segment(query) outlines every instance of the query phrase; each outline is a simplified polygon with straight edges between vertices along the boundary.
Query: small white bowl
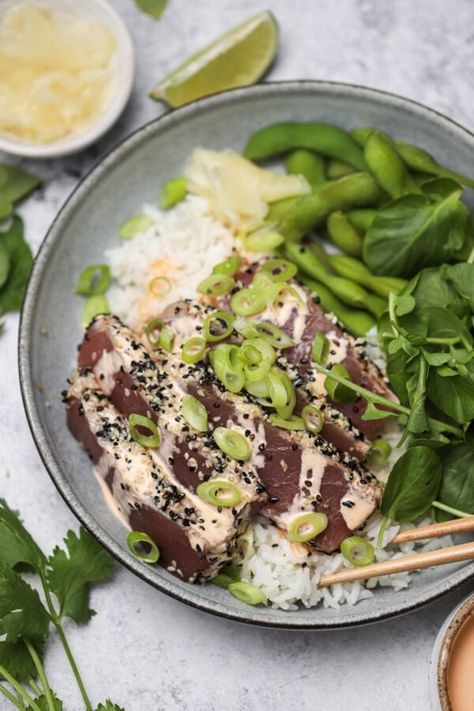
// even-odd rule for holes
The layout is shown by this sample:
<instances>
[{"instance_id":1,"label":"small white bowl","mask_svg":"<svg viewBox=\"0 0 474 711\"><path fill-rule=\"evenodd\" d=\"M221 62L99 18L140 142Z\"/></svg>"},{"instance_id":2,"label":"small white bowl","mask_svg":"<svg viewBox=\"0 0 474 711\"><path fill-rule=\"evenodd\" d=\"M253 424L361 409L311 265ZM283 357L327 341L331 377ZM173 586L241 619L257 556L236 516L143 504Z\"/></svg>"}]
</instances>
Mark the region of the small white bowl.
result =
<instances>
[{"instance_id":1,"label":"small white bowl","mask_svg":"<svg viewBox=\"0 0 474 711\"><path fill-rule=\"evenodd\" d=\"M102 21L110 27L116 37L117 47L112 62L112 70L116 75L113 93L98 119L83 130L51 143L35 143L17 140L0 134L0 150L15 155L33 158L54 158L78 152L99 139L116 121L125 107L132 91L135 73L135 58L131 37L123 20L107 0L73 0L33 0L44 6L69 11L74 14ZM2 0L2 12L19 3L20 0Z\"/></svg>"},{"instance_id":2,"label":"small white bowl","mask_svg":"<svg viewBox=\"0 0 474 711\"><path fill-rule=\"evenodd\" d=\"M429 685L431 706L433 711L450 711L451 707L448 696L447 674L451 654L455 638L462 625L474 611L474 595L469 595L466 599L459 604L448 617L439 632L434 645L430 663L429 676Z\"/></svg>"}]
</instances>

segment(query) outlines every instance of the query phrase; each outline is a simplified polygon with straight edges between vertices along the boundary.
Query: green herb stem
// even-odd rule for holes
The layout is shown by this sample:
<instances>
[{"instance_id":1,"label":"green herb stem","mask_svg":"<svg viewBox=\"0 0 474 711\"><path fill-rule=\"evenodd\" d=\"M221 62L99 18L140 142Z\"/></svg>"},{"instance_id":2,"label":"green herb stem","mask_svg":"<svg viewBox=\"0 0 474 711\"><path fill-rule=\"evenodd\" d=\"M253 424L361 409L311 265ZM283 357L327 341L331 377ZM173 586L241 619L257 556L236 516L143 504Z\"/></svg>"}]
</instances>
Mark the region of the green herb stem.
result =
<instances>
[{"instance_id":1,"label":"green herb stem","mask_svg":"<svg viewBox=\"0 0 474 711\"><path fill-rule=\"evenodd\" d=\"M453 508L435 500L432 502L432 506L447 513L449 513L459 518L466 518L472 516L472 514Z\"/></svg>"},{"instance_id":2,"label":"green herb stem","mask_svg":"<svg viewBox=\"0 0 474 711\"><path fill-rule=\"evenodd\" d=\"M25 708L23 704L18 700L14 697L14 696L7 688L2 685L0 685L0 692L5 695L14 706L20 710Z\"/></svg>"},{"instance_id":3,"label":"green herb stem","mask_svg":"<svg viewBox=\"0 0 474 711\"><path fill-rule=\"evenodd\" d=\"M19 695L28 703L31 708L31 711L41 711L40 707L36 703L33 699L28 693L15 679L8 671L7 669L0 664L0 673L4 678ZM21 708L18 704L17 700L13 697L15 705L19 708ZM4 687L0 686L3 692Z\"/></svg>"},{"instance_id":4,"label":"green herb stem","mask_svg":"<svg viewBox=\"0 0 474 711\"><path fill-rule=\"evenodd\" d=\"M40 696L42 692L40 687L33 678L29 678L28 683L28 684L33 690L36 694L38 696Z\"/></svg>"},{"instance_id":5,"label":"green herb stem","mask_svg":"<svg viewBox=\"0 0 474 711\"><path fill-rule=\"evenodd\" d=\"M25 644L32 659L36 669L43 688L44 695L48 706L49 711L55 711L55 706L51 690L45 672L44 667L38 654L33 644L29 641L25 639Z\"/></svg>"}]
</instances>

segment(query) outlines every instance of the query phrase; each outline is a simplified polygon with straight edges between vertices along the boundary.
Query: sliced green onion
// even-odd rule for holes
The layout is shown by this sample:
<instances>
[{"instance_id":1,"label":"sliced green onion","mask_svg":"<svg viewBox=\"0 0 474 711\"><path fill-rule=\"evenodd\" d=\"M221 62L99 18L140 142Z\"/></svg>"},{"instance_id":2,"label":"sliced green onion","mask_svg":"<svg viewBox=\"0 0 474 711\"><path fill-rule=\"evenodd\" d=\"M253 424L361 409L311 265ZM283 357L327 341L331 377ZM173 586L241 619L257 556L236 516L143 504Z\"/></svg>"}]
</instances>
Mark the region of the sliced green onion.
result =
<instances>
[{"instance_id":1,"label":"sliced green onion","mask_svg":"<svg viewBox=\"0 0 474 711\"><path fill-rule=\"evenodd\" d=\"M233 278L224 274L213 274L201 281L196 290L203 295L212 296L220 296L230 293L235 286L235 282Z\"/></svg>"},{"instance_id":2,"label":"sliced green onion","mask_svg":"<svg viewBox=\"0 0 474 711\"><path fill-rule=\"evenodd\" d=\"M235 582L240 582L240 572L239 567L229 564L221 568L218 575L209 581L218 586L223 588L228 589L229 585Z\"/></svg>"},{"instance_id":3,"label":"sliced green onion","mask_svg":"<svg viewBox=\"0 0 474 711\"><path fill-rule=\"evenodd\" d=\"M149 343L154 349L159 347L159 341L161 330L165 324L161 319L157 318L151 320L147 325L145 329L145 334Z\"/></svg>"},{"instance_id":4,"label":"sliced green onion","mask_svg":"<svg viewBox=\"0 0 474 711\"><path fill-rule=\"evenodd\" d=\"M273 324L266 322L262 322L255 325L255 327L259 336L263 338L275 348L282 349L288 348L294 345L294 342L289 335Z\"/></svg>"},{"instance_id":5,"label":"sliced green onion","mask_svg":"<svg viewBox=\"0 0 474 711\"><path fill-rule=\"evenodd\" d=\"M163 276L157 276L149 282L148 288L152 295L158 298L161 298L169 292L171 288L171 281L167 277Z\"/></svg>"},{"instance_id":6,"label":"sliced green onion","mask_svg":"<svg viewBox=\"0 0 474 711\"><path fill-rule=\"evenodd\" d=\"M163 184L161 191L160 204L160 208L164 210L168 209L172 207L183 200L187 192L187 185L186 178L181 176L170 180Z\"/></svg>"},{"instance_id":7,"label":"sliced green onion","mask_svg":"<svg viewBox=\"0 0 474 711\"><path fill-rule=\"evenodd\" d=\"M330 344L329 340L323 332L317 332L314 337L313 340L311 353L311 357L313 361L325 367L328 361L330 348Z\"/></svg>"},{"instance_id":8,"label":"sliced green onion","mask_svg":"<svg viewBox=\"0 0 474 711\"><path fill-rule=\"evenodd\" d=\"M255 605L267 602L267 597L258 587L246 582L237 582L229 584L228 590L236 597L243 602L250 605Z\"/></svg>"},{"instance_id":9,"label":"sliced green onion","mask_svg":"<svg viewBox=\"0 0 474 711\"><path fill-rule=\"evenodd\" d=\"M322 513L308 513L297 516L295 519L294 518L288 527L288 539L292 542L302 543L313 539L322 533L328 527L328 518L326 514Z\"/></svg>"},{"instance_id":10,"label":"sliced green onion","mask_svg":"<svg viewBox=\"0 0 474 711\"><path fill-rule=\"evenodd\" d=\"M287 419L292 415L296 402L296 395L294 386L287 373L276 368L273 368L268 377L270 382L269 395L272 405L277 411L282 418ZM283 391L285 395L283 396Z\"/></svg>"},{"instance_id":11,"label":"sliced green onion","mask_svg":"<svg viewBox=\"0 0 474 711\"><path fill-rule=\"evenodd\" d=\"M221 451L228 456L239 461L245 461L249 459L251 455L251 448L249 443L245 437L235 430L223 427L217 427L213 433L214 440Z\"/></svg>"},{"instance_id":12,"label":"sliced green onion","mask_svg":"<svg viewBox=\"0 0 474 711\"><path fill-rule=\"evenodd\" d=\"M219 264L215 265L212 271L212 274L223 274L229 276L233 276L238 270L241 264L241 260L239 256L233 255Z\"/></svg>"},{"instance_id":13,"label":"sliced green onion","mask_svg":"<svg viewBox=\"0 0 474 711\"><path fill-rule=\"evenodd\" d=\"M183 400L181 408L181 413L188 424L195 430L199 432L206 432L208 425L208 414L206 409L199 400L189 394Z\"/></svg>"},{"instance_id":14,"label":"sliced green onion","mask_svg":"<svg viewBox=\"0 0 474 711\"><path fill-rule=\"evenodd\" d=\"M242 359L245 364L252 365L258 365L263 359L261 351L254 346L250 344L245 344L247 345L242 345L240 350Z\"/></svg>"},{"instance_id":15,"label":"sliced green onion","mask_svg":"<svg viewBox=\"0 0 474 711\"><path fill-rule=\"evenodd\" d=\"M284 237L280 233L266 229L261 229L247 236L244 241L244 248L250 252L257 252L266 253L271 252L284 242Z\"/></svg>"},{"instance_id":16,"label":"sliced green onion","mask_svg":"<svg viewBox=\"0 0 474 711\"><path fill-rule=\"evenodd\" d=\"M96 264L85 268L81 273L77 281L75 289L75 293L84 296L91 296L104 294L107 290L110 284L111 279L111 275L109 266L105 264Z\"/></svg>"},{"instance_id":17,"label":"sliced green onion","mask_svg":"<svg viewBox=\"0 0 474 711\"><path fill-rule=\"evenodd\" d=\"M133 440L144 447L151 448L159 447L161 439L159 430L156 424L148 417L133 413L128 416L128 421L130 434ZM151 433L149 435L141 433L138 428L144 429Z\"/></svg>"},{"instance_id":18,"label":"sliced green onion","mask_svg":"<svg viewBox=\"0 0 474 711\"><path fill-rule=\"evenodd\" d=\"M268 375L259 380L255 381L248 380L245 384L245 388L248 393L253 396L260 400L263 400L269 397L269 391L270 383Z\"/></svg>"},{"instance_id":19,"label":"sliced green onion","mask_svg":"<svg viewBox=\"0 0 474 711\"><path fill-rule=\"evenodd\" d=\"M243 563L249 559L255 554L254 539L254 535L253 531L251 527L248 527L245 532L238 537L236 542L237 554L239 563Z\"/></svg>"},{"instance_id":20,"label":"sliced green onion","mask_svg":"<svg viewBox=\"0 0 474 711\"><path fill-rule=\"evenodd\" d=\"M301 305L303 304L303 300L298 292L294 287L290 285L285 282L281 283L280 282L273 284L272 288L268 290L267 295L267 303L272 306L277 300L281 302L285 295L289 295L297 302Z\"/></svg>"},{"instance_id":21,"label":"sliced green onion","mask_svg":"<svg viewBox=\"0 0 474 711\"><path fill-rule=\"evenodd\" d=\"M318 434L322 429L324 425L324 418L323 414L320 409L310 403L303 408L301 415L306 428L308 431L314 434Z\"/></svg>"},{"instance_id":22,"label":"sliced green onion","mask_svg":"<svg viewBox=\"0 0 474 711\"><path fill-rule=\"evenodd\" d=\"M267 304L264 291L258 287L241 289L232 296L230 304L232 311L239 316L251 316L265 310Z\"/></svg>"},{"instance_id":23,"label":"sliced green onion","mask_svg":"<svg viewBox=\"0 0 474 711\"><path fill-rule=\"evenodd\" d=\"M388 459L392 451L392 447L386 439L382 438L378 438L373 441L367 459L367 464L372 467L376 468L380 468L386 465Z\"/></svg>"},{"instance_id":24,"label":"sliced green onion","mask_svg":"<svg viewBox=\"0 0 474 711\"><path fill-rule=\"evenodd\" d=\"M346 403L354 401L359 396L354 391L346 386L339 383L329 375L325 377L324 386L330 398L336 403ZM350 381L351 379L347 370L343 365L338 363L331 368L331 372Z\"/></svg>"},{"instance_id":25,"label":"sliced green onion","mask_svg":"<svg viewBox=\"0 0 474 711\"><path fill-rule=\"evenodd\" d=\"M204 358L206 349L206 343L205 339L199 336L196 336L191 338L183 344L181 351L181 358L184 363L188 364L192 364L196 363Z\"/></svg>"},{"instance_id":26,"label":"sliced green onion","mask_svg":"<svg viewBox=\"0 0 474 711\"><path fill-rule=\"evenodd\" d=\"M237 393L241 391L245 382L244 370L240 355L240 350L236 345L220 344L210 352L209 357L212 367L217 377L230 392Z\"/></svg>"},{"instance_id":27,"label":"sliced green onion","mask_svg":"<svg viewBox=\"0 0 474 711\"><path fill-rule=\"evenodd\" d=\"M269 421L275 426L284 429L296 431L301 431L305 430L305 424L302 418L294 415L291 416L287 419L280 417L277 413L273 413L269 415Z\"/></svg>"},{"instance_id":28,"label":"sliced green onion","mask_svg":"<svg viewBox=\"0 0 474 711\"><path fill-rule=\"evenodd\" d=\"M262 380L269 372L271 367L269 363L265 362L261 362L260 364L250 364L244 365L244 370L245 382L247 386L247 384Z\"/></svg>"},{"instance_id":29,"label":"sliced green onion","mask_svg":"<svg viewBox=\"0 0 474 711\"><path fill-rule=\"evenodd\" d=\"M161 330L159 338L159 346L164 350L169 353L171 353L173 349L173 344L175 336L174 332L173 332L169 326L164 325Z\"/></svg>"},{"instance_id":30,"label":"sliced green onion","mask_svg":"<svg viewBox=\"0 0 474 711\"><path fill-rule=\"evenodd\" d=\"M296 265L284 259L269 259L261 269L261 273L267 275L273 282L284 282L288 281L296 275L297 271Z\"/></svg>"},{"instance_id":31,"label":"sliced green onion","mask_svg":"<svg viewBox=\"0 0 474 711\"><path fill-rule=\"evenodd\" d=\"M245 338L252 338L260 336L255 324L241 316L236 316L234 323L234 330Z\"/></svg>"},{"instance_id":32,"label":"sliced green onion","mask_svg":"<svg viewBox=\"0 0 474 711\"><path fill-rule=\"evenodd\" d=\"M127 543L131 552L136 558L145 563L152 564L157 563L160 557L160 552L158 547L154 540L146 533L138 531L131 531L127 537ZM146 550L141 550L136 546L143 546Z\"/></svg>"},{"instance_id":33,"label":"sliced green onion","mask_svg":"<svg viewBox=\"0 0 474 711\"><path fill-rule=\"evenodd\" d=\"M341 553L349 562L358 567L366 566L372 564L375 559L375 552L373 546L365 539L359 536L351 536L344 540L341 545Z\"/></svg>"},{"instance_id":34,"label":"sliced green onion","mask_svg":"<svg viewBox=\"0 0 474 711\"><path fill-rule=\"evenodd\" d=\"M202 500L215 506L230 507L236 506L242 499L242 494L239 488L231 482L224 480L212 480L201 483L195 491Z\"/></svg>"},{"instance_id":35,"label":"sliced green onion","mask_svg":"<svg viewBox=\"0 0 474 711\"><path fill-rule=\"evenodd\" d=\"M118 234L121 238L126 239L131 239L140 232L146 229L152 225L152 220L145 215L137 215L132 217L125 221L119 229Z\"/></svg>"},{"instance_id":36,"label":"sliced green onion","mask_svg":"<svg viewBox=\"0 0 474 711\"><path fill-rule=\"evenodd\" d=\"M262 360L266 361L271 365L274 363L277 357L277 353L273 347L266 339L259 337L257 338L253 338L245 339L242 344L241 348L244 352L249 347L258 351L261 355Z\"/></svg>"},{"instance_id":37,"label":"sliced green onion","mask_svg":"<svg viewBox=\"0 0 474 711\"><path fill-rule=\"evenodd\" d=\"M218 311L207 316L203 324L203 333L204 337L207 342L216 342L225 339L232 333L233 329L234 316L230 312Z\"/></svg>"},{"instance_id":38,"label":"sliced green onion","mask_svg":"<svg viewBox=\"0 0 474 711\"><path fill-rule=\"evenodd\" d=\"M110 309L108 299L103 295L96 295L88 298L85 303L82 314L82 326L87 327L94 317L100 314L110 313Z\"/></svg>"}]
</instances>

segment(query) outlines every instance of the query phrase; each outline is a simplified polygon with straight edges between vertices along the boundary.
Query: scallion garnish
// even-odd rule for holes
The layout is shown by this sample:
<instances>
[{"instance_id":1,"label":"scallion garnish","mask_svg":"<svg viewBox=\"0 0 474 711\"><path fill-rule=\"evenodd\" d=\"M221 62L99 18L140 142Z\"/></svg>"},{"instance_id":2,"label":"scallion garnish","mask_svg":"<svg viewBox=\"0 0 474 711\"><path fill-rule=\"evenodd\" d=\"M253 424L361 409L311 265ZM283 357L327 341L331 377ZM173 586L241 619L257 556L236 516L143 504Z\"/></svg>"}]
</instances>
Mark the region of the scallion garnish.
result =
<instances>
[{"instance_id":1,"label":"scallion garnish","mask_svg":"<svg viewBox=\"0 0 474 711\"><path fill-rule=\"evenodd\" d=\"M326 335L322 332L317 332L314 337L313 340L311 353L311 357L313 361L323 366L326 366L328 359L330 348L330 344L329 340Z\"/></svg>"},{"instance_id":2,"label":"scallion garnish","mask_svg":"<svg viewBox=\"0 0 474 711\"><path fill-rule=\"evenodd\" d=\"M208 296L221 296L229 293L235 286L235 282L233 278L224 274L212 274L199 283L196 290L201 294Z\"/></svg>"},{"instance_id":3,"label":"scallion garnish","mask_svg":"<svg viewBox=\"0 0 474 711\"><path fill-rule=\"evenodd\" d=\"M153 564L158 562L160 555L159 548L153 539L146 533L138 531L131 531L127 537L127 543L130 550L135 557L144 563ZM146 549L141 551L140 547Z\"/></svg>"},{"instance_id":4,"label":"scallion garnish","mask_svg":"<svg viewBox=\"0 0 474 711\"><path fill-rule=\"evenodd\" d=\"M255 605L267 602L267 596L258 588L254 585L243 581L229 584L228 589L233 595L243 602L250 605Z\"/></svg>"},{"instance_id":5,"label":"scallion garnish","mask_svg":"<svg viewBox=\"0 0 474 711\"><path fill-rule=\"evenodd\" d=\"M241 316L236 316L234 323L234 330L245 338L251 338L258 337L259 333L255 324Z\"/></svg>"},{"instance_id":6,"label":"scallion garnish","mask_svg":"<svg viewBox=\"0 0 474 711\"><path fill-rule=\"evenodd\" d=\"M169 326L164 325L161 330L159 338L159 347L160 347L167 352L171 353L173 349L173 344L175 336L174 332L173 332Z\"/></svg>"},{"instance_id":7,"label":"scallion garnish","mask_svg":"<svg viewBox=\"0 0 474 711\"><path fill-rule=\"evenodd\" d=\"M206 408L195 397L188 395L183 400L181 408L181 413L188 424L195 430L199 432L206 432L208 425L208 414Z\"/></svg>"},{"instance_id":8,"label":"scallion garnish","mask_svg":"<svg viewBox=\"0 0 474 711\"><path fill-rule=\"evenodd\" d=\"M281 349L289 348L294 345L294 342L289 335L273 324L266 322L262 322L255 325L255 327L260 337L264 338L269 343L276 348Z\"/></svg>"},{"instance_id":9,"label":"scallion garnish","mask_svg":"<svg viewBox=\"0 0 474 711\"><path fill-rule=\"evenodd\" d=\"M303 408L301 415L306 428L308 431L314 434L318 434L322 429L324 425L324 418L323 414L320 409L310 403Z\"/></svg>"},{"instance_id":10,"label":"scallion garnish","mask_svg":"<svg viewBox=\"0 0 474 711\"><path fill-rule=\"evenodd\" d=\"M267 253L271 252L284 242L284 237L280 233L266 229L261 229L247 236L244 240L244 249L250 252L256 252Z\"/></svg>"},{"instance_id":11,"label":"scallion garnish","mask_svg":"<svg viewBox=\"0 0 474 711\"><path fill-rule=\"evenodd\" d=\"M191 338L183 344L181 352L181 358L184 363L189 364L193 364L203 359L206 351L206 341L201 336L196 336Z\"/></svg>"},{"instance_id":12,"label":"scallion garnish","mask_svg":"<svg viewBox=\"0 0 474 711\"><path fill-rule=\"evenodd\" d=\"M173 345L175 335L171 329L161 319L157 318L150 321L145 328L145 334L150 344L153 349L162 348L167 352L171 352Z\"/></svg>"},{"instance_id":13,"label":"scallion garnish","mask_svg":"<svg viewBox=\"0 0 474 711\"><path fill-rule=\"evenodd\" d=\"M159 430L156 424L148 417L133 413L129 415L128 420L130 435L134 441L144 447L151 448L159 447L161 438ZM142 430L147 430L150 434L144 434Z\"/></svg>"},{"instance_id":14,"label":"scallion garnish","mask_svg":"<svg viewBox=\"0 0 474 711\"><path fill-rule=\"evenodd\" d=\"M354 401L359 396L354 391L346 386L341 384L334 379L332 379L330 374L325 377L324 386L330 398L336 403L345 403ZM341 364L339 363L332 366L330 373L333 373L348 380L351 380L350 376L346 368Z\"/></svg>"},{"instance_id":15,"label":"scallion garnish","mask_svg":"<svg viewBox=\"0 0 474 711\"><path fill-rule=\"evenodd\" d=\"M75 289L75 293L85 297L104 294L107 290L110 284L111 278L111 274L109 266L105 264L95 264L85 268L81 273L77 281Z\"/></svg>"},{"instance_id":16,"label":"scallion garnish","mask_svg":"<svg viewBox=\"0 0 474 711\"><path fill-rule=\"evenodd\" d=\"M301 514L292 520L288 527L288 537L291 542L303 543L313 539L322 533L328 527L328 518L326 514L313 512L311 513Z\"/></svg>"},{"instance_id":17,"label":"scallion garnish","mask_svg":"<svg viewBox=\"0 0 474 711\"><path fill-rule=\"evenodd\" d=\"M185 198L187 191L187 183L185 177L181 176L170 180L163 184L161 191L160 206L161 210L167 210L183 200Z\"/></svg>"},{"instance_id":18,"label":"scallion garnish","mask_svg":"<svg viewBox=\"0 0 474 711\"><path fill-rule=\"evenodd\" d=\"M260 273L264 274L275 282L287 282L296 275L297 271L296 265L284 259L270 259L263 266Z\"/></svg>"},{"instance_id":19,"label":"scallion garnish","mask_svg":"<svg viewBox=\"0 0 474 711\"><path fill-rule=\"evenodd\" d=\"M229 507L236 506L242 499L242 494L240 490L234 483L224 480L211 480L202 483L197 487L196 492L201 499L206 502L216 506Z\"/></svg>"},{"instance_id":20,"label":"scallion garnish","mask_svg":"<svg viewBox=\"0 0 474 711\"><path fill-rule=\"evenodd\" d=\"M213 267L212 274L223 274L229 276L233 276L238 270L240 266L241 262L240 257L236 255L232 255L227 259Z\"/></svg>"},{"instance_id":21,"label":"scallion garnish","mask_svg":"<svg viewBox=\"0 0 474 711\"><path fill-rule=\"evenodd\" d=\"M388 459L392 451L392 447L386 439L382 438L378 438L373 441L367 459L367 464L372 467L376 468L380 468L386 465Z\"/></svg>"},{"instance_id":22,"label":"scallion garnish","mask_svg":"<svg viewBox=\"0 0 474 711\"><path fill-rule=\"evenodd\" d=\"M341 552L345 559L354 565L360 567L372 564L375 559L375 550L369 541L359 536L351 536L344 540L341 545Z\"/></svg>"},{"instance_id":23,"label":"scallion garnish","mask_svg":"<svg viewBox=\"0 0 474 711\"><path fill-rule=\"evenodd\" d=\"M203 333L204 337L207 342L216 342L227 338L233 332L234 315L229 312L223 311L218 311L206 317L203 324Z\"/></svg>"},{"instance_id":24,"label":"scallion garnish","mask_svg":"<svg viewBox=\"0 0 474 711\"><path fill-rule=\"evenodd\" d=\"M210 351L209 358L213 369L217 377L230 392L237 393L241 391L244 386L245 382L244 370L239 348L235 345L225 344L220 344Z\"/></svg>"},{"instance_id":25,"label":"scallion garnish","mask_svg":"<svg viewBox=\"0 0 474 711\"><path fill-rule=\"evenodd\" d=\"M110 313L110 309L108 299L103 295L95 295L88 298L85 303L82 314L82 326L87 327L94 317L100 314Z\"/></svg>"},{"instance_id":26,"label":"scallion garnish","mask_svg":"<svg viewBox=\"0 0 474 711\"><path fill-rule=\"evenodd\" d=\"M283 429L298 431L301 431L305 429L305 424L302 418L294 415L291 416L287 419L280 417L277 413L273 413L269 415L269 420L273 425Z\"/></svg>"},{"instance_id":27,"label":"scallion garnish","mask_svg":"<svg viewBox=\"0 0 474 711\"><path fill-rule=\"evenodd\" d=\"M267 304L265 292L262 287L254 287L241 289L232 296L230 304L232 311L239 316L251 316L265 310Z\"/></svg>"},{"instance_id":28,"label":"scallion garnish","mask_svg":"<svg viewBox=\"0 0 474 711\"><path fill-rule=\"evenodd\" d=\"M237 431L224 427L217 427L213 433L213 439L221 451L228 456L239 461L245 461L249 459L251 455L251 448L249 443L246 438Z\"/></svg>"},{"instance_id":29,"label":"scallion garnish","mask_svg":"<svg viewBox=\"0 0 474 711\"><path fill-rule=\"evenodd\" d=\"M146 229L152 225L152 220L145 215L137 215L130 218L124 222L118 231L119 236L124 239L130 239L137 235L140 232Z\"/></svg>"}]
</instances>

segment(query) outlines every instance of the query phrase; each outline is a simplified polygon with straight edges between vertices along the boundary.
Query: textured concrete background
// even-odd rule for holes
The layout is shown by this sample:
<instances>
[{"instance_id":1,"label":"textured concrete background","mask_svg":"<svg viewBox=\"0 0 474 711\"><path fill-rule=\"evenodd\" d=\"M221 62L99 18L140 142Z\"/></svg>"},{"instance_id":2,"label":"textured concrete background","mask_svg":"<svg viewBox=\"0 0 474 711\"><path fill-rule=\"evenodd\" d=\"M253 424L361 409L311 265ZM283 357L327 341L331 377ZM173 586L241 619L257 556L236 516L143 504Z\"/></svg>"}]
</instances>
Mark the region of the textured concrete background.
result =
<instances>
[{"instance_id":1,"label":"textured concrete background","mask_svg":"<svg viewBox=\"0 0 474 711\"><path fill-rule=\"evenodd\" d=\"M466 588L416 613L371 627L321 634L280 632L249 628L220 620L186 607L153 590L124 570L118 570L113 584L93 592L93 606L99 614L85 629L70 628L69 634L88 688L95 703L108 695L131 711L179 710L210 711L224 708L246 711L265 709L305 711L375 711L428 710L427 673L433 639L449 610L468 592ZM171 0L162 21L154 22L135 10L132 0L112 0L130 27L137 51L138 71L133 99L114 131L85 155L33 166L45 178L45 188L23 206L29 240L36 249L60 206L82 174L108 148L134 128L158 115L164 109L147 98L147 89L179 61L230 26L271 5L281 25L281 44L278 60L269 79L317 78L360 83L409 96L435 108L473 129L474 6L471 0L308 0L257 2L253 0ZM49 550L69 528L78 526L46 474L33 445L22 408L15 367L17 316L10 316L0 346L0 494L19 510L45 550ZM82 708L58 646L51 646L46 662L54 685L65 702L65 711L78 711Z\"/></svg>"}]
</instances>

